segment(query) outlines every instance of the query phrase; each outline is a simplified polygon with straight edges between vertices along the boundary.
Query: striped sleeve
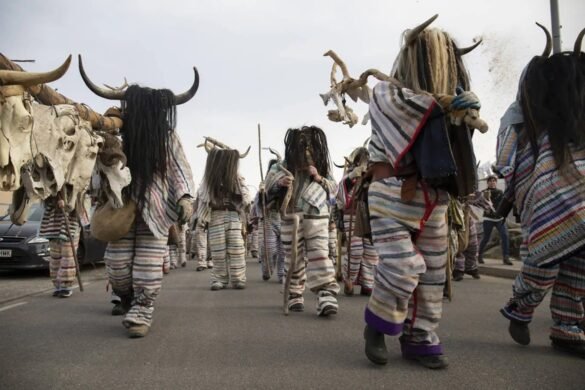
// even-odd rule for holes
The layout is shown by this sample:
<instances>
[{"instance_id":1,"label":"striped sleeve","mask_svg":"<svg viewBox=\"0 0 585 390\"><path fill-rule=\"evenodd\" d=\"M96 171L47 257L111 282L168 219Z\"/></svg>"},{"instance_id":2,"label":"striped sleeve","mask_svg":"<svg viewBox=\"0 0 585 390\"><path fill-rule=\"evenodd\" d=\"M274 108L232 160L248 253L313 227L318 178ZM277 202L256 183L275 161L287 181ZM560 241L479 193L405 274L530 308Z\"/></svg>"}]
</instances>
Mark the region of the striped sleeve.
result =
<instances>
[{"instance_id":1,"label":"striped sleeve","mask_svg":"<svg viewBox=\"0 0 585 390\"><path fill-rule=\"evenodd\" d=\"M400 88L389 82L380 82L374 88L369 107L369 112L372 125L372 135L369 149L374 161L389 161L396 169L403 163L408 163L408 161L402 161L405 157L425 124L436 103L432 96L425 94L417 94L405 88Z\"/></svg>"}]
</instances>

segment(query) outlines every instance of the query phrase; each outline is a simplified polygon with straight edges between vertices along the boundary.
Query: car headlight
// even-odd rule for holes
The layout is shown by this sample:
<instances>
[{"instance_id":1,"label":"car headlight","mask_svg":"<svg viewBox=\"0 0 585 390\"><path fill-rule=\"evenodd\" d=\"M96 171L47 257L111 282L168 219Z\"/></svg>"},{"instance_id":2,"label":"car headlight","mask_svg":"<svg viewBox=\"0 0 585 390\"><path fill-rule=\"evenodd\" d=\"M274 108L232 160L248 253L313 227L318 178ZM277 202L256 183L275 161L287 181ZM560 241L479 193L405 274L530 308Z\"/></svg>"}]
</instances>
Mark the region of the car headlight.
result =
<instances>
[{"instance_id":1,"label":"car headlight","mask_svg":"<svg viewBox=\"0 0 585 390\"><path fill-rule=\"evenodd\" d=\"M49 242L49 240L45 238L39 237L34 237L27 242L30 244L45 244Z\"/></svg>"}]
</instances>

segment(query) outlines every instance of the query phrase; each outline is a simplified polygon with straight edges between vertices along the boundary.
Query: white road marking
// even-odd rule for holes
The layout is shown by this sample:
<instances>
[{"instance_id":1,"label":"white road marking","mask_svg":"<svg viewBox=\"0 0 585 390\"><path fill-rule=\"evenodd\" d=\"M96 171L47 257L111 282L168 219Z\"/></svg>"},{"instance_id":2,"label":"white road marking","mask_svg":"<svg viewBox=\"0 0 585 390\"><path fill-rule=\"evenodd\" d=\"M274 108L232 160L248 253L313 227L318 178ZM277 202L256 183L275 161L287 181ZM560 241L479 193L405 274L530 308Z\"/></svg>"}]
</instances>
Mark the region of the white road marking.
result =
<instances>
[{"instance_id":1,"label":"white road marking","mask_svg":"<svg viewBox=\"0 0 585 390\"><path fill-rule=\"evenodd\" d=\"M8 310L12 308L13 308L29 303L25 301L24 302L20 302L10 305L5 306L1 308L0 307L0 312Z\"/></svg>"}]
</instances>

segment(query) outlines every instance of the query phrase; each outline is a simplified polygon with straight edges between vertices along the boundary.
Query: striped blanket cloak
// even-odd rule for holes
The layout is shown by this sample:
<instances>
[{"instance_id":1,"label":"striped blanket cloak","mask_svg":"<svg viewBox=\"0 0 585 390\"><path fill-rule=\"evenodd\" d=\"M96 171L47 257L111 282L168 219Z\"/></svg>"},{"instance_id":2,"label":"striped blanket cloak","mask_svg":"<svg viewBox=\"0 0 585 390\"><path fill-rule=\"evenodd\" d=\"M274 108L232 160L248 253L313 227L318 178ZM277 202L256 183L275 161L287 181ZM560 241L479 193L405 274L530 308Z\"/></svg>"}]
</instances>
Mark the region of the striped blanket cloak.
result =
<instances>
[{"instance_id":1,"label":"striped blanket cloak","mask_svg":"<svg viewBox=\"0 0 585 390\"><path fill-rule=\"evenodd\" d=\"M505 176L507 188L512 191L506 193L509 198L513 200L520 214L522 223L522 241L520 249L520 255L523 261L528 259L530 263L541 267L557 263L567 256L585 247L585 149L571 148L572 161L565 173L561 173L556 166L547 134L542 135L538 141L538 151L535 159L529 144L520 146L518 134L521 124L511 124L500 129L497 146L497 169Z\"/></svg>"}]
</instances>

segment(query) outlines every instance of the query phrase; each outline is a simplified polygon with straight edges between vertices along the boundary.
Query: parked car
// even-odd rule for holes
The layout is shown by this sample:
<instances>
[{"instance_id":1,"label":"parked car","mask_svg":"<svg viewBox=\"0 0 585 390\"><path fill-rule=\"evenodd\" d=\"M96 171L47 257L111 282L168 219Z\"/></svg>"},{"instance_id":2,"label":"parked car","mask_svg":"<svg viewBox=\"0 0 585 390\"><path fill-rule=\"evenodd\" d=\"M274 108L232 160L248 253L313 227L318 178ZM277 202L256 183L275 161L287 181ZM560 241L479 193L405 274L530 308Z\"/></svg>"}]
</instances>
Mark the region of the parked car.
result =
<instances>
[{"instance_id":1,"label":"parked car","mask_svg":"<svg viewBox=\"0 0 585 390\"><path fill-rule=\"evenodd\" d=\"M40 203L32 204L26 223L20 226L13 224L8 213L8 205L0 203L0 270L37 269L48 269L50 256L48 239L39 237L40 225L44 209ZM107 243L102 242L91 236L89 226L83 226L78 249L78 258L81 265L103 261L103 257Z\"/></svg>"}]
</instances>

